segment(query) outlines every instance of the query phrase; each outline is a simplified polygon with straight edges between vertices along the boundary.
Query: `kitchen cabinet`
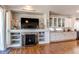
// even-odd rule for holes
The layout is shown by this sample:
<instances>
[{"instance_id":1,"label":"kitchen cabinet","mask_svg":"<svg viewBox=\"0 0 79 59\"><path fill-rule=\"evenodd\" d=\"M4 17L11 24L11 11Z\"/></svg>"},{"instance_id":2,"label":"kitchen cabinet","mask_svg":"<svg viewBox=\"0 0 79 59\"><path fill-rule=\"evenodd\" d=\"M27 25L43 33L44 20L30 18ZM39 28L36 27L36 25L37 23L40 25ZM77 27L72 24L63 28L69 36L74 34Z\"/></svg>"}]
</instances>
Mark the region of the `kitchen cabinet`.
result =
<instances>
[{"instance_id":1,"label":"kitchen cabinet","mask_svg":"<svg viewBox=\"0 0 79 59\"><path fill-rule=\"evenodd\" d=\"M50 34L50 42L56 42L61 41L72 40L76 40L77 36L77 33L75 32L55 32L51 31Z\"/></svg>"},{"instance_id":2,"label":"kitchen cabinet","mask_svg":"<svg viewBox=\"0 0 79 59\"><path fill-rule=\"evenodd\" d=\"M50 24L49 22L50 25L48 26L53 28L54 27L55 28L60 27L64 27L65 25L65 17L55 16L53 18L52 16L49 20Z\"/></svg>"}]
</instances>

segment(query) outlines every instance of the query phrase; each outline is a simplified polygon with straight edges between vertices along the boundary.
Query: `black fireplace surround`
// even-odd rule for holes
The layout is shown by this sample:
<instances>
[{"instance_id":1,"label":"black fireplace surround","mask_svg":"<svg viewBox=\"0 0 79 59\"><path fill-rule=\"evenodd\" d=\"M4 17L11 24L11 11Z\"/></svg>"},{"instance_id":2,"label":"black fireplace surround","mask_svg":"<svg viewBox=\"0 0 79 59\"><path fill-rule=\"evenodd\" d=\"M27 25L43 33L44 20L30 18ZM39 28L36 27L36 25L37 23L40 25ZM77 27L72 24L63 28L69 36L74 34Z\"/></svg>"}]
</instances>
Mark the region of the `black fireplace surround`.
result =
<instances>
[{"instance_id":1,"label":"black fireplace surround","mask_svg":"<svg viewBox=\"0 0 79 59\"><path fill-rule=\"evenodd\" d=\"M23 43L24 46L29 45L33 45L37 44L38 40L37 42L37 36L34 34L25 34L24 36L26 37L22 40L24 40L23 42L24 44Z\"/></svg>"}]
</instances>

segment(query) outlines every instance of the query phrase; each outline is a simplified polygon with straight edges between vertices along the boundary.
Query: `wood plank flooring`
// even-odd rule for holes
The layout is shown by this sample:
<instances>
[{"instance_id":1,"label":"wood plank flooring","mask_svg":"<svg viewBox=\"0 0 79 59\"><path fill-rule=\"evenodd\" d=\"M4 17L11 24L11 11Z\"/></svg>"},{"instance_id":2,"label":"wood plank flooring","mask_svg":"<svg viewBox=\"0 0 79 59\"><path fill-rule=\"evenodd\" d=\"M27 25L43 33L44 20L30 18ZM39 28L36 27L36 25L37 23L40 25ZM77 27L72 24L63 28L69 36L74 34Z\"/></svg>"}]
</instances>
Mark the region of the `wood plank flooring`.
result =
<instances>
[{"instance_id":1,"label":"wood plank flooring","mask_svg":"<svg viewBox=\"0 0 79 59\"><path fill-rule=\"evenodd\" d=\"M79 53L79 47L78 49L79 45L79 41L77 40L73 41L59 42L53 43L41 45L36 44L38 45L30 46L28 48L28 46L20 48L11 48L10 54L70 54Z\"/></svg>"}]
</instances>

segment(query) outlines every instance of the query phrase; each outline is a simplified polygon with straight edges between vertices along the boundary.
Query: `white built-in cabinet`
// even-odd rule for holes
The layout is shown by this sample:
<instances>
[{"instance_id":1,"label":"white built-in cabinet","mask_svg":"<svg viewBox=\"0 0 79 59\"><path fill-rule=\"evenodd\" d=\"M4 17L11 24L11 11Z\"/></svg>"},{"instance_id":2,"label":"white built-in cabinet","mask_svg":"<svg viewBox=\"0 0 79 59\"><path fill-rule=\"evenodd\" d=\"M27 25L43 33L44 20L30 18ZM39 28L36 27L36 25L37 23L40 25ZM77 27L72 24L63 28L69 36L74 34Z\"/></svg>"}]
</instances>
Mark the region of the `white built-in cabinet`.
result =
<instances>
[{"instance_id":1,"label":"white built-in cabinet","mask_svg":"<svg viewBox=\"0 0 79 59\"><path fill-rule=\"evenodd\" d=\"M68 29L72 31L74 31L74 27L75 19L71 17L63 16L53 16L49 18L49 28L51 28L55 30L68 30Z\"/></svg>"},{"instance_id":2,"label":"white built-in cabinet","mask_svg":"<svg viewBox=\"0 0 79 59\"><path fill-rule=\"evenodd\" d=\"M38 16L38 14L36 16L35 15L29 14L28 13L22 14L21 13L15 13L14 15L10 10L9 10L6 12L6 45L7 45L7 47L22 47L22 35L23 33L28 33L29 32L31 33L32 32L32 33L39 33L39 36L38 36L38 42L39 42L39 44L45 44L45 43L49 43L49 31L47 29L45 29L47 27L46 25L48 24L46 22L47 19L45 18L46 15L43 15L42 14L40 16ZM36 18L39 17L39 21L40 22L39 25L42 25L43 22L45 28L42 28L40 27L39 29L21 29L21 23L20 23L21 17L27 18L28 17L28 18L30 17L33 18L34 17L35 18L36 17ZM15 23L16 24L16 21L18 26L17 28L13 28ZM36 16L37 16L37 17Z\"/></svg>"},{"instance_id":3,"label":"white built-in cabinet","mask_svg":"<svg viewBox=\"0 0 79 59\"><path fill-rule=\"evenodd\" d=\"M61 41L72 40L76 40L77 36L76 32L50 32L50 42L56 42Z\"/></svg>"},{"instance_id":4,"label":"white built-in cabinet","mask_svg":"<svg viewBox=\"0 0 79 59\"><path fill-rule=\"evenodd\" d=\"M50 28L54 29L53 30L53 31L50 31L50 38L49 38L51 42L63 41L68 40L74 40L78 37L75 36L77 36L75 31L74 30L74 25L75 19L72 17L66 17L60 16L62 17L58 16L53 16L48 20L50 21L49 25L50 23ZM56 30L58 30L56 29L60 29L59 31L54 31ZM62 29L62 31L60 31L61 30ZM69 31L68 32L68 30L69 30Z\"/></svg>"},{"instance_id":5,"label":"white built-in cabinet","mask_svg":"<svg viewBox=\"0 0 79 59\"><path fill-rule=\"evenodd\" d=\"M65 17L55 16L50 18L49 19L49 27L54 28L61 27L65 27Z\"/></svg>"},{"instance_id":6,"label":"white built-in cabinet","mask_svg":"<svg viewBox=\"0 0 79 59\"><path fill-rule=\"evenodd\" d=\"M6 13L6 45L7 49L9 47L14 47L21 46L21 36L20 32L11 32L12 28L10 27L12 27L11 23L13 19L12 14L13 13L9 10L7 10Z\"/></svg>"}]
</instances>

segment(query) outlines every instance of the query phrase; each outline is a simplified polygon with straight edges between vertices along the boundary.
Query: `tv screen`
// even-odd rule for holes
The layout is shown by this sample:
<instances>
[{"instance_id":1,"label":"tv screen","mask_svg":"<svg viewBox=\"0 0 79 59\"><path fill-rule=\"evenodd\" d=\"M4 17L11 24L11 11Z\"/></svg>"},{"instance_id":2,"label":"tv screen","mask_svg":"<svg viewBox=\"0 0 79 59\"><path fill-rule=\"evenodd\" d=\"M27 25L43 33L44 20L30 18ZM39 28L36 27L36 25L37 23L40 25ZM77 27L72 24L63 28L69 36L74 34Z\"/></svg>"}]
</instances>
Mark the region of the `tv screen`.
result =
<instances>
[{"instance_id":1,"label":"tv screen","mask_svg":"<svg viewBox=\"0 0 79 59\"><path fill-rule=\"evenodd\" d=\"M39 19L37 18L21 18L21 29L31 29L29 28L33 29L31 28L35 29L39 27Z\"/></svg>"}]
</instances>

